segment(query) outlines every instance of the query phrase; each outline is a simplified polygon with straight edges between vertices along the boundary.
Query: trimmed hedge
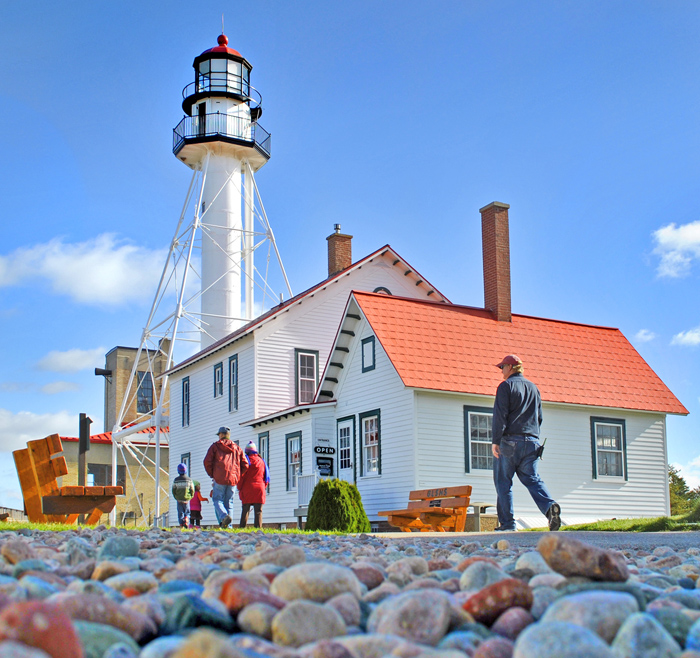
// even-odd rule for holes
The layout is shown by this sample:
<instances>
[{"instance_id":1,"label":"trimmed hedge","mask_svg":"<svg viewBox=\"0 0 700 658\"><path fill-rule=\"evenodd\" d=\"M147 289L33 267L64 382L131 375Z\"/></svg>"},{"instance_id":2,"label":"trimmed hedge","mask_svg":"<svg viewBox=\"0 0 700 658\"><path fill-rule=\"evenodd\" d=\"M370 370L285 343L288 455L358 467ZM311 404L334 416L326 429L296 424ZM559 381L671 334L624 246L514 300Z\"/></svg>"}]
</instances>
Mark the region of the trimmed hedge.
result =
<instances>
[{"instance_id":1,"label":"trimmed hedge","mask_svg":"<svg viewBox=\"0 0 700 658\"><path fill-rule=\"evenodd\" d=\"M309 504L307 522L304 529L349 532L371 532L370 523L364 509L359 491L355 485L341 479L322 479L316 484Z\"/></svg>"}]
</instances>

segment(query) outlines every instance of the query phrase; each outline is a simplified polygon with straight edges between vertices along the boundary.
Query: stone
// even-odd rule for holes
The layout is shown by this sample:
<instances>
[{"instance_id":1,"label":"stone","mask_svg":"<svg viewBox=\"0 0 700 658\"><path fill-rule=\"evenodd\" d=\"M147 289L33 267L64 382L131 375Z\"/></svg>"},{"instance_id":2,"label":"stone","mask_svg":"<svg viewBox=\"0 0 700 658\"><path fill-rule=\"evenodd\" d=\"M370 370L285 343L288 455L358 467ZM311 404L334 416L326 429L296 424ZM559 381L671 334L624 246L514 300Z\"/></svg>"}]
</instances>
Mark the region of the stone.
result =
<instances>
[{"instance_id":1,"label":"stone","mask_svg":"<svg viewBox=\"0 0 700 658\"><path fill-rule=\"evenodd\" d=\"M371 614L367 623L367 633L392 634L418 643L436 646L445 635L449 627L451 618L451 606L449 596L440 590L429 589L420 591L411 591L402 593L382 601Z\"/></svg>"},{"instance_id":2,"label":"stone","mask_svg":"<svg viewBox=\"0 0 700 658\"><path fill-rule=\"evenodd\" d=\"M690 629L687 635L685 649L692 650L700 652L700 620L694 622Z\"/></svg>"},{"instance_id":3,"label":"stone","mask_svg":"<svg viewBox=\"0 0 700 658\"><path fill-rule=\"evenodd\" d=\"M237 619L237 623L239 627L243 632L253 634L268 640L272 640L272 620L279 611L279 609L268 604L259 602L249 604L239 612Z\"/></svg>"},{"instance_id":4,"label":"stone","mask_svg":"<svg viewBox=\"0 0 700 658\"><path fill-rule=\"evenodd\" d=\"M488 562L480 561L472 564L465 569L460 578L460 590L480 590L497 582L507 579L511 577L498 567L491 564Z\"/></svg>"},{"instance_id":5,"label":"stone","mask_svg":"<svg viewBox=\"0 0 700 658\"><path fill-rule=\"evenodd\" d=\"M100 623L115 627L126 633L138 642L148 641L157 635L158 629L152 618L120 604L106 597L93 594L76 594L65 598L61 602L61 607L71 619Z\"/></svg>"},{"instance_id":6,"label":"stone","mask_svg":"<svg viewBox=\"0 0 700 658\"><path fill-rule=\"evenodd\" d=\"M496 546L497 550L502 551L507 551L511 549L511 544L508 540L504 539L503 539L496 542Z\"/></svg>"},{"instance_id":7,"label":"stone","mask_svg":"<svg viewBox=\"0 0 700 658\"><path fill-rule=\"evenodd\" d=\"M168 658L242 658L243 654L237 651L235 647L230 643L227 635L208 629L201 629L194 632L187 636L184 640Z\"/></svg>"},{"instance_id":8,"label":"stone","mask_svg":"<svg viewBox=\"0 0 700 658\"><path fill-rule=\"evenodd\" d=\"M30 544L20 539L10 539L1 546L0 553L8 563L13 565L25 560L35 559L37 558L37 554Z\"/></svg>"},{"instance_id":9,"label":"stone","mask_svg":"<svg viewBox=\"0 0 700 658\"><path fill-rule=\"evenodd\" d=\"M339 614L332 608L309 601L295 600L290 603L272 619L272 636L274 643L286 646L298 647L319 640L345 635L346 631L346 626Z\"/></svg>"},{"instance_id":10,"label":"stone","mask_svg":"<svg viewBox=\"0 0 700 658\"><path fill-rule=\"evenodd\" d=\"M397 585L391 582L386 581L376 588L363 595L362 600L367 603L373 604L374 603L378 603L390 596L397 594L401 591Z\"/></svg>"},{"instance_id":11,"label":"stone","mask_svg":"<svg viewBox=\"0 0 700 658\"><path fill-rule=\"evenodd\" d=\"M353 653L339 642L335 640L324 639L304 646L299 651L300 658L357 658L357 654Z\"/></svg>"},{"instance_id":12,"label":"stone","mask_svg":"<svg viewBox=\"0 0 700 658\"><path fill-rule=\"evenodd\" d=\"M634 613L627 618L617 633L611 647L621 658L677 658L681 651L681 647L659 622L647 613Z\"/></svg>"},{"instance_id":13,"label":"stone","mask_svg":"<svg viewBox=\"0 0 700 658\"><path fill-rule=\"evenodd\" d=\"M677 641L681 648L685 648L686 644L686 639L693 625L694 620L685 615L683 610L677 610L667 607L650 611L650 615Z\"/></svg>"},{"instance_id":14,"label":"stone","mask_svg":"<svg viewBox=\"0 0 700 658\"><path fill-rule=\"evenodd\" d=\"M539 552L535 551L529 551L520 555L515 564L515 569L528 569L535 576L542 574L553 574L552 570Z\"/></svg>"},{"instance_id":15,"label":"stone","mask_svg":"<svg viewBox=\"0 0 700 658\"><path fill-rule=\"evenodd\" d=\"M629 577L629 572L623 556L619 553L598 548L568 536L564 533L547 533L538 542L537 549L551 568L555 571L565 576L582 576L600 581L625 582Z\"/></svg>"},{"instance_id":16,"label":"stone","mask_svg":"<svg viewBox=\"0 0 700 658\"><path fill-rule=\"evenodd\" d=\"M55 586L38 577L30 575L26 575L21 578L20 583L26 590L30 599L45 599L59 592L63 589Z\"/></svg>"},{"instance_id":17,"label":"stone","mask_svg":"<svg viewBox=\"0 0 700 658\"><path fill-rule=\"evenodd\" d=\"M269 563L287 568L302 563L306 561L306 556L303 549L297 546L286 545L280 547L254 553L254 554L247 556L243 562L243 570L249 570L261 564Z\"/></svg>"},{"instance_id":18,"label":"stone","mask_svg":"<svg viewBox=\"0 0 700 658\"><path fill-rule=\"evenodd\" d=\"M158 590L161 593L168 594L189 592L201 596L204 590L203 585L191 581L181 580L170 580L164 581L162 580Z\"/></svg>"},{"instance_id":19,"label":"stone","mask_svg":"<svg viewBox=\"0 0 700 658\"><path fill-rule=\"evenodd\" d=\"M541 622L530 626L520 635L514 646L513 658L618 658L603 640L596 634L588 629L572 623L555 621L556 622Z\"/></svg>"},{"instance_id":20,"label":"stone","mask_svg":"<svg viewBox=\"0 0 700 658\"><path fill-rule=\"evenodd\" d=\"M438 648L443 649L458 649L468 656L472 656L476 650L485 640L483 636L473 631L456 630L446 635L438 644Z\"/></svg>"},{"instance_id":21,"label":"stone","mask_svg":"<svg viewBox=\"0 0 700 658\"><path fill-rule=\"evenodd\" d=\"M175 597L171 605L166 607L166 618L162 628L166 634L173 634L186 629L204 626L230 633L236 630L235 621L223 606L216 605L216 601L207 601L196 595L185 593Z\"/></svg>"},{"instance_id":22,"label":"stone","mask_svg":"<svg viewBox=\"0 0 700 658\"><path fill-rule=\"evenodd\" d=\"M244 579L236 578L231 578L223 584L222 590L219 598L226 606L230 613L236 615L244 608L253 603L264 603L278 609L282 609L288 601L273 594L265 588L255 585Z\"/></svg>"},{"instance_id":23,"label":"stone","mask_svg":"<svg viewBox=\"0 0 700 658\"><path fill-rule=\"evenodd\" d=\"M530 612L535 620L539 620L553 602L559 598L559 593L554 589L550 587L538 587L533 590L533 601Z\"/></svg>"},{"instance_id":24,"label":"stone","mask_svg":"<svg viewBox=\"0 0 700 658\"><path fill-rule=\"evenodd\" d=\"M372 564L360 562L352 565L350 567L360 582L370 590L374 589L383 583L385 579L384 573L379 567Z\"/></svg>"},{"instance_id":25,"label":"stone","mask_svg":"<svg viewBox=\"0 0 700 658\"><path fill-rule=\"evenodd\" d=\"M416 576L420 576L426 574L429 570L427 561L424 558L416 556L409 556L399 560L390 565L387 569L388 574L401 570L405 567L407 567L410 573Z\"/></svg>"},{"instance_id":26,"label":"stone","mask_svg":"<svg viewBox=\"0 0 700 658\"><path fill-rule=\"evenodd\" d=\"M107 539L100 548L97 554L98 561L114 558L136 557L139 555L140 545L138 540L133 537L127 536L112 536Z\"/></svg>"},{"instance_id":27,"label":"stone","mask_svg":"<svg viewBox=\"0 0 700 658\"><path fill-rule=\"evenodd\" d=\"M534 589L538 587L556 587L566 581L566 578L560 574L551 572L547 573L539 574L531 578L528 584Z\"/></svg>"},{"instance_id":28,"label":"stone","mask_svg":"<svg viewBox=\"0 0 700 658\"><path fill-rule=\"evenodd\" d=\"M354 573L348 568L325 562L298 564L287 569L272 582L270 590L272 594L288 601L303 599L322 603L341 593L349 592L359 599L361 595L361 585Z\"/></svg>"},{"instance_id":29,"label":"stone","mask_svg":"<svg viewBox=\"0 0 700 658\"><path fill-rule=\"evenodd\" d=\"M90 577L95 580L104 581L113 576L125 573L133 570L128 564L114 560L103 560L103 561L96 563L93 571Z\"/></svg>"},{"instance_id":30,"label":"stone","mask_svg":"<svg viewBox=\"0 0 700 658\"><path fill-rule=\"evenodd\" d=\"M362 614L359 602L355 596L347 592L338 595L328 600L325 604L338 612L345 622L346 626L359 626L361 621Z\"/></svg>"},{"instance_id":31,"label":"stone","mask_svg":"<svg viewBox=\"0 0 700 658\"><path fill-rule=\"evenodd\" d=\"M12 641L4 641L0 643L0 658L50 658L49 654L39 649L31 647L23 643Z\"/></svg>"},{"instance_id":32,"label":"stone","mask_svg":"<svg viewBox=\"0 0 700 658\"><path fill-rule=\"evenodd\" d=\"M103 655L102 658L137 658L137 653L135 653L132 647L123 643L117 643L110 646Z\"/></svg>"},{"instance_id":33,"label":"stone","mask_svg":"<svg viewBox=\"0 0 700 658\"><path fill-rule=\"evenodd\" d=\"M476 650L473 654L471 658L512 658L513 655L514 645L512 641L502 637L491 638L483 642Z\"/></svg>"},{"instance_id":34,"label":"stone","mask_svg":"<svg viewBox=\"0 0 700 658\"><path fill-rule=\"evenodd\" d=\"M139 658L170 658L175 652L184 642L185 638L181 636L165 636L156 639L144 646L139 654Z\"/></svg>"},{"instance_id":35,"label":"stone","mask_svg":"<svg viewBox=\"0 0 700 658\"><path fill-rule=\"evenodd\" d=\"M104 581L104 585L120 592L127 588L136 590L139 592L144 593L158 588L158 582L154 576L148 572L136 571L130 571L125 573L113 576Z\"/></svg>"},{"instance_id":36,"label":"stone","mask_svg":"<svg viewBox=\"0 0 700 658\"><path fill-rule=\"evenodd\" d=\"M161 602L157 596L153 594L146 594L126 599L122 605L124 608L133 610L150 618L155 623L156 627L160 627L165 620L166 615L165 610Z\"/></svg>"},{"instance_id":37,"label":"stone","mask_svg":"<svg viewBox=\"0 0 700 658\"><path fill-rule=\"evenodd\" d=\"M225 583L232 579L244 580L246 582L269 591L270 583L262 574L257 574L251 571L247 572L234 572L227 570L219 570L213 572L205 579L202 597L207 598L219 599Z\"/></svg>"},{"instance_id":38,"label":"stone","mask_svg":"<svg viewBox=\"0 0 700 658\"><path fill-rule=\"evenodd\" d=\"M83 658L83 652L79 637L68 615L56 605L41 601L12 603L0 611L0 640L8 640L20 642L43 651L53 658ZM61 642L56 641L60 636Z\"/></svg>"},{"instance_id":39,"label":"stone","mask_svg":"<svg viewBox=\"0 0 700 658\"><path fill-rule=\"evenodd\" d=\"M456 568L456 570L461 572L463 571L473 564L477 562L486 562L498 567L498 563L493 559L488 557L482 556L474 556L466 558L460 562Z\"/></svg>"},{"instance_id":40,"label":"stone","mask_svg":"<svg viewBox=\"0 0 700 658\"><path fill-rule=\"evenodd\" d=\"M512 641L516 640L518 636L524 629L535 621L533 617L529 611L521 607L516 606L504 611L491 626L491 631Z\"/></svg>"},{"instance_id":41,"label":"stone","mask_svg":"<svg viewBox=\"0 0 700 658\"><path fill-rule=\"evenodd\" d=\"M495 583L484 588L469 598L463 605L463 609L472 615L476 621L489 625L493 623L500 615L508 609L517 606L529 610L533 602L533 592L528 585L516 579L507 579Z\"/></svg>"},{"instance_id":42,"label":"stone","mask_svg":"<svg viewBox=\"0 0 700 658\"><path fill-rule=\"evenodd\" d=\"M104 655L112 646L121 644L130 648L136 656L140 650L138 644L128 635L120 630L108 625L85 621L74 621L74 626L81 642L85 658L103 658Z\"/></svg>"},{"instance_id":43,"label":"stone","mask_svg":"<svg viewBox=\"0 0 700 658\"><path fill-rule=\"evenodd\" d=\"M608 643L612 642L618 630L629 616L639 611L639 607L635 598L628 593L591 591L566 596L556 600L546 611L542 618L540 623L553 622L570 622L589 629Z\"/></svg>"}]
</instances>

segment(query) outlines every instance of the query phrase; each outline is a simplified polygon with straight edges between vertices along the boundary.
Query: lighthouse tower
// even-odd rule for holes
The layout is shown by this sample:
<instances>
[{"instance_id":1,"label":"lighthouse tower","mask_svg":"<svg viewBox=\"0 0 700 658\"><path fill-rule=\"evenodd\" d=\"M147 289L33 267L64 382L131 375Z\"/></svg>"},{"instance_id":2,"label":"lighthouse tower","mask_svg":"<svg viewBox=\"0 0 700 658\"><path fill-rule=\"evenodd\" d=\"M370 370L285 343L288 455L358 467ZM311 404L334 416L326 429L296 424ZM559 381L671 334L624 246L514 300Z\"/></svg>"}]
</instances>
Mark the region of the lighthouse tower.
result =
<instances>
[{"instance_id":1,"label":"lighthouse tower","mask_svg":"<svg viewBox=\"0 0 700 658\"><path fill-rule=\"evenodd\" d=\"M203 182L198 207L199 220L201 225L201 348L206 347L227 335L254 317L254 280L253 174L270 159L270 135L257 123L262 113L261 96L250 83L252 66L240 53L228 46L228 38L223 34L218 37L218 46L205 51L194 59L195 80L184 88L182 106L186 115L174 131L174 155L189 167L203 173Z\"/></svg>"}]
</instances>

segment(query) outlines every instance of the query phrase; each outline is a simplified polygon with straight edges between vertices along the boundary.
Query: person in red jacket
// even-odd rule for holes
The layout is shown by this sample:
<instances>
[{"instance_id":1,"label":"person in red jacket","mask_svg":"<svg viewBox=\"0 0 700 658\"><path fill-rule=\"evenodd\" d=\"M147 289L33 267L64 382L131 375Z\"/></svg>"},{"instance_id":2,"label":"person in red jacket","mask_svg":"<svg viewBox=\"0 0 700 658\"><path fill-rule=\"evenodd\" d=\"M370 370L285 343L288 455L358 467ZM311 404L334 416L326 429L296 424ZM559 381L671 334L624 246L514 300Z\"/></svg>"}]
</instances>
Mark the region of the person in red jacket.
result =
<instances>
[{"instance_id":1,"label":"person in red jacket","mask_svg":"<svg viewBox=\"0 0 700 658\"><path fill-rule=\"evenodd\" d=\"M225 528L229 526L232 520L230 514L233 495L233 489L238 483L241 476L249 467L248 462L242 449L230 439L230 429L226 427L221 427L218 432L219 440L211 445L204 459L204 467L206 472L213 480L212 500L216 516L221 528Z\"/></svg>"},{"instance_id":2,"label":"person in red jacket","mask_svg":"<svg viewBox=\"0 0 700 658\"><path fill-rule=\"evenodd\" d=\"M249 467L242 475L238 483L239 497L242 503L242 510L240 522L241 529L246 527L251 506L254 510L254 527L262 528L262 506L265 502L266 496L266 488L270 480L268 467L263 458L258 454L256 444L250 440L245 449L245 455L249 463Z\"/></svg>"}]
</instances>

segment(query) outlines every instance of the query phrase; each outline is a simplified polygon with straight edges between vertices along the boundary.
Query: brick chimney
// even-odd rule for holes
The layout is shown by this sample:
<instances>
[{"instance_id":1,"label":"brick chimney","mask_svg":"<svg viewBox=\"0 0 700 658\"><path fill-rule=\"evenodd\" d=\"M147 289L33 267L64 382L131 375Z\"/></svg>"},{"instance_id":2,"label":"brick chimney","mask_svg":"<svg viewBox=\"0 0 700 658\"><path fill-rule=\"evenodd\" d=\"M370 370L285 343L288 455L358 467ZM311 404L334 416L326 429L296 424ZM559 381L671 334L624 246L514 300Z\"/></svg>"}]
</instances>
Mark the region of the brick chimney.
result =
<instances>
[{"instance_id":1,"label":"brick chimney","mask_svg":"<svg viewBox=\"0 0 700 658\"><path fill-rule=\"evenodd\" d=\"M328 243L328 276L331 277L346 269L351 266L352 262L351 242L353 236L340 233L341 228L341 224L334 224L335 232L327 237Z\"/></svg>"},{"instance_id":2,"label":"brick chimney","mask_svg":"<svg viewBox=\"0 0 700 658\"><path fill-rule=\"evenodd\" d=\"M498 321L511 322L511 292L509 238L508 204L497 202L493 202L480 209L482 224L482 241L484 284L484 306L493 313Z\"/></svg>"}]
</instances>

